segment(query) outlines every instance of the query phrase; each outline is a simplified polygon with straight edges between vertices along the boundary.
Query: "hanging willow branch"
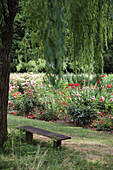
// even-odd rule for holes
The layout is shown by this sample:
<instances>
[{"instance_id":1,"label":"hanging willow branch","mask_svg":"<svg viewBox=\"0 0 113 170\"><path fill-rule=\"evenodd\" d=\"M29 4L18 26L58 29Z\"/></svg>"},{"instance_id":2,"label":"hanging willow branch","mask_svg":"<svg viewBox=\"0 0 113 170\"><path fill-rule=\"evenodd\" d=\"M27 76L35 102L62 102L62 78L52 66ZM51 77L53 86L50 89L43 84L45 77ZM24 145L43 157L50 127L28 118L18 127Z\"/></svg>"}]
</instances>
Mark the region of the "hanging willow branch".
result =
<instances>
[{"instance_id":1,"label":"hanging willow branch","mask_svg":"<svg viewBox=\"0 0 113 170\"><path fill-rule=\"evenodd\" d=\"M103 58L102 53L103 55L103 49L106 44L107 47L107 40L110 32L111 35L111 1L95 0L82 0L81 2L72 0L72 3L70 12L71 12L70 20L69 25L71 26L70 29L73 33L74 41L73 39L74 47L74 54L75 70L77 70L78 64L83 62L83 65L86 66L87 64L90 72L94 66L96 74L97 73L102 73L103 71ZM84 67L84 70L85 68L88 73L88 70ZM80 64L79 65L80 68Z\"/></svg>"},{"instance_id":2,"label":"hanging willow branch","mask_svg":"<svg viewBox=\"0 0 113 170\"><path fill-rule=\"evenodd\" d=\"M60 2L57 0L49 0L48 3L48 22L46 34L45 52L47 64L47 72L49 76L50 83L55 86L57 86L59 82L60 81L63 64L64 48L64 40L63 27L64 27L63 23L63 19L64 13L62 3L58 3Z\"/></svg>"}]
</instances>

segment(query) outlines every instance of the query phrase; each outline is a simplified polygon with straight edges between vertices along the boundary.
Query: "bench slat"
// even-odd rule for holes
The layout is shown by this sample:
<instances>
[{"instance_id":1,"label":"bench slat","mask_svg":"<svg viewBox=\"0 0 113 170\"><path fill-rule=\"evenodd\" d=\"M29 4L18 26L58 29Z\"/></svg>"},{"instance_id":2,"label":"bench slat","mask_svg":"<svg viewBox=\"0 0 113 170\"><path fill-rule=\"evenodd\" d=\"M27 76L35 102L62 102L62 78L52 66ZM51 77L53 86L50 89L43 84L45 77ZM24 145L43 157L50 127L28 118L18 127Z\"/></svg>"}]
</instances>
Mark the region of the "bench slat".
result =
<instances>
[{"instance_id":1,"label":"bench slat","mask_svg":"<svg viewBox=\"0 0 113 170\"><path fill-rule=\"evenodd\" d=\"M37 134L42 135L47 137L52 138L56 140L60 140L71 139L71 137L60 134L54 133L49 131L34 127L30 126L21 126L16 128L21 129L25 131Z\"/></svg>"}]
</instances>

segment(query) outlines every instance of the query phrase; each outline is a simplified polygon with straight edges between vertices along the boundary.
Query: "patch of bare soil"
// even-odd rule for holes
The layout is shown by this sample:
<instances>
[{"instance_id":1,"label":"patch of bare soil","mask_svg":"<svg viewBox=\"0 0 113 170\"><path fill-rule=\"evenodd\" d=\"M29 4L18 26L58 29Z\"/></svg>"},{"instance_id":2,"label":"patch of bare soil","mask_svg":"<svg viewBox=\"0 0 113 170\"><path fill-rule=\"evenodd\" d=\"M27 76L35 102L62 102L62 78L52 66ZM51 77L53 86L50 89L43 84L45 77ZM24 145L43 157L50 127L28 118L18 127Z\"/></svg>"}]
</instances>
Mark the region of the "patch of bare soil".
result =
<instances>
[{"instance_id":1,"label":"patch of bare soil","mask_svg":"<svg viewBox=\"0 0 113 170\"><path fill-rule=\"evenodd\" d=\"M78 143L69 141L63 141L63 145L64 145L69 148L72 149L73 149L82 153L85 153L89 160L95 161L96 160L102 161L104 159L105 155L113 155L113 147L110 147L104 144L96 143L86 142L88 143L80 143L82 142Z\"/></svg>"}]
</instances>

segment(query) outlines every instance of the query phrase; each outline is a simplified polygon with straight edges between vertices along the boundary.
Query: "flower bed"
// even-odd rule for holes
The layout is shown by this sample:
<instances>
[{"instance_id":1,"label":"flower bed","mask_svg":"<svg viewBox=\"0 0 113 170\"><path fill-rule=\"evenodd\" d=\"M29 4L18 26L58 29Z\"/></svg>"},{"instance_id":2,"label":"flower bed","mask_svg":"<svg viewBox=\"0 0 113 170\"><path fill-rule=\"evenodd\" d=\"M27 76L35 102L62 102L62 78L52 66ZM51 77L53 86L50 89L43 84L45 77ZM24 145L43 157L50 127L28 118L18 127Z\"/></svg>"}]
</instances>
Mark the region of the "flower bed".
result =
<instances>
[{"instance_id":1,"label":"flower bed","mask_svg":"<svg viewBox=\"0 0 113 170\"><path fill-rule=\"evenodd\" d=\"M69 80L65 75L61 80L58 88L56 89L51 86L46 78L44 74L24 73L26 74L11 74L9 88L9 96L8 109L9 113L13 113L16 115L26 116L28 118L33 119L48 120L66 119L72 120L77 126L81 126L90 127L94 130L109 130L113 128L113 123L110 118L113 117L113 75L102 75L96 82L96 78L88 79L87 77L79 76L77 80L79 82L75 82L71 75Z\"/></svg>"}]
</instances>

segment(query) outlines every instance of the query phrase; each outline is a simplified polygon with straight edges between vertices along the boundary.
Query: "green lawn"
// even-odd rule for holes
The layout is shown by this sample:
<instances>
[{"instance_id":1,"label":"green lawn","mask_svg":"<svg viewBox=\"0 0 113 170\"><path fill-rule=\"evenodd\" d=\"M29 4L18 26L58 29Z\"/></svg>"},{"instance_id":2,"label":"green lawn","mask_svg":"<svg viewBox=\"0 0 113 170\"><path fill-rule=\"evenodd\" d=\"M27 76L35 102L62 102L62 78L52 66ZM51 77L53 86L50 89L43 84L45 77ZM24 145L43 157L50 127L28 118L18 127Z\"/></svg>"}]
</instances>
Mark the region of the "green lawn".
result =
<instances>
[{"instance_id":1,"label":"green lawn","mask_svg":"<svg viewBox=\"0 0 113 170\"><path fill-rule=\"evenodd\" d=\"M103 169L113 169L113 135L106 132L101 132L93 131L89 129L85 129L77 127L74 127L63 124L59 124L51 122L47 122L36 120L31 119L27 119L23 117L8 115L8 123L9 139L6 143L4 148L0 152L1 152L0 161L0 169L48 169L52 170L57 169L61 170L66 169L85 169L83 170L90 169L96 169L94 170ZM64 141L62 150L53 150L52 145L52 141L47 142L48 138L46 139L39 140L38 135L34 135L34 139L32 145L27 145L25 138L25 134L16 129L16 127L21 125L29 125L41 128L55 132L71 136L72 139Z\"/></svg>"}]
</instances>

